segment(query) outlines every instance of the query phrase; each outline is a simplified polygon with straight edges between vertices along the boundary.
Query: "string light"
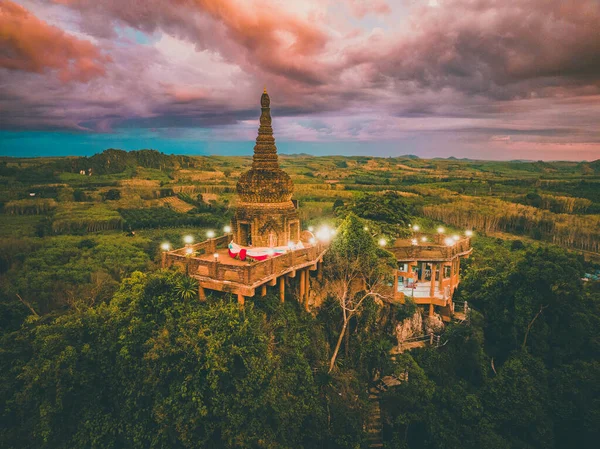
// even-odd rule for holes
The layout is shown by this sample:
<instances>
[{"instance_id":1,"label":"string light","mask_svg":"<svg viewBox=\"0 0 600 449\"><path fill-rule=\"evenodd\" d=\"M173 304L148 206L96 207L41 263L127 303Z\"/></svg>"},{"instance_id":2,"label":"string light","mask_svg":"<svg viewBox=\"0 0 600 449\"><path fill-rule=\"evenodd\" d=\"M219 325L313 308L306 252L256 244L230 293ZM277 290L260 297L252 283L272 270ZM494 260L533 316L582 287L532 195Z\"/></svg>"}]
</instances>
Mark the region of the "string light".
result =
<instances>
[{"instance_id":1,"label":"string light","mask_svg":"<svg viewBox=\"0 0 600 449\"><path fill-rule=\"evenodd\" d=\"M231 226L227 225L225 227L224 225L223 231L227 234L231 233L232 230Z\"/></svg>"},{"instance_id":2,"label":"string light","mask_svg":"<svg viewBox=\"0 0 600 449\"><path fill-rule=\"evenodd\" d=\"M469 237L473 236L473 231L471 230L466 230L465 233L466 236Z\"/></svg>"},{"instance_id":3,"label":"string light","mask_svg":"<svg viewBox=\"0 0 600 449\"><path fill-rule=\"evenodd\" d=\"M379 245L383 247L386 246L387 242L385 238L381 238L380 240L379 238Z\"/></svg>"},{"instance_id":4,"label":"string light","mask_svg":"<svg viewBox=\"0 0 600 449\"><path fill-rule=\"evenodd\" d=\"M210 239L214 238L216 234L215 235L215 231L211 230L208 230L206 233L207 237Z\"/></svg>"},{"instance_id":5,"label":"string light","mask_svg":"<svg viewBox=\"0 0 600 449\"><path fill-rule=\"evenodd\" d=\"M161 244L161 249L164 251L168 251L172 248L171 247L170 243L166 242L165 242Z\"/></svg>"},{"instance_id":6,"label":"string light","mask_svg":"<svg viewBox=\"0 0 600 449\"><path fill-rule=\"evenodd\" d=\"M184 243L190 245L188 244L192 244L194 240L194 237L191 235L187 235L183 237Z\"/></svg>"},{"instance_id":7,"label":"string light","mask_svg":"<svg viewBox=\"0 0 600 449\"><path fill-rule=\"evenodd\" d=\"M446 230L442 227L438 227L437 230L437 231L439 234L443 234L445 231Z\"/></svg>"}]
</instances>

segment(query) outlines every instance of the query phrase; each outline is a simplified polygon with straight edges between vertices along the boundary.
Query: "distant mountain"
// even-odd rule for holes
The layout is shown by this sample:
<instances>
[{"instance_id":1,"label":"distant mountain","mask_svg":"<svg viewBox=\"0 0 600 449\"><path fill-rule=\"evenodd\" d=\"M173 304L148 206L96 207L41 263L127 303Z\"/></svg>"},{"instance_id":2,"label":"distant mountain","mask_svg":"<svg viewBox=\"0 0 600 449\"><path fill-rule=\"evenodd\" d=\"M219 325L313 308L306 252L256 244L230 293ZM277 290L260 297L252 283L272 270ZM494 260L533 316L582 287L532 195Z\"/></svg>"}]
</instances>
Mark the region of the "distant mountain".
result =
<instances>
[{"instance_id":1,"label":"distant mountain","mask_svg":"<svg viewBox=\"0 0 600 449\"><path fill-rule=\"evenodd\" d=\"M90 157L82 157L71 159L64 163L70 163L70 169L76 172L83 170L88 171L90 168L94 174L111 174L120 173L129 168L141 167L159 169L172 169L186 167L198 167L202 162L197 159L187 156L168 155L156 150L147 149L128 151L111 148Z\"/></svg>"}]
</instances>

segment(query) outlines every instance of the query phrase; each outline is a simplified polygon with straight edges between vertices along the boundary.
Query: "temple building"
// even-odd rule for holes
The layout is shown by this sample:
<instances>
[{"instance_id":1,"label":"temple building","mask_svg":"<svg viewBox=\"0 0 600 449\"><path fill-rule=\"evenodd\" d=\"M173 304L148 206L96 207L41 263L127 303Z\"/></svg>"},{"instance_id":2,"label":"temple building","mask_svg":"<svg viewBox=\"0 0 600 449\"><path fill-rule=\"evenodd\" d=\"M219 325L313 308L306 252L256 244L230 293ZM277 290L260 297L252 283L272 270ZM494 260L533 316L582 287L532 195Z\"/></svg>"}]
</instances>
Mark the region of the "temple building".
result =
<instances>
[{"instance_id":1,"label":"temple building","mask_svg":"<svg viewBox=\"0 0 600 449\"><path fill-rule=\"evenodd\" d=\"M238 202L232 224L234 239L236 243L243 246L274 247L287 245L289 241L296 242L300 240L300 223L297 209L291 199L294 187L290 176L280 168L273 134L269 95L265 89L261 97L261 109L260 124L255 146L252 166L250 170L241 175L237 185Z\"/></svg>"},{"instance_id":2,"label":"temple building","mask_svg":"<svg viewBox=\"0 0 600 449\"><path fill-rule=\"evenodd\" d=\"M429 237L414 231L412 238L396 240L390 250L397 260L399 269L395 271L393 279L393 296L396 301L403 302L410 298L415 303L426 307L430 317L437 311L444 321L450 321L452 316L460 311L455 309L452 296L460 281L460 273L461 259L469 257L472 251L470 235L449 237L444 235L441 227L436 237Z\"/></svg>"},{"instance_id":3,"label":"temple building","mask_svg":"<svg viewBox=\"0 0 600 449\"><path fill-rule=\"evenodd\" d=\"M251 169L241 175L236 187L237 202L229 233L217 238L212 238L197 244L188 243L185 247L163 253L163 267L177 266L199 281L199 298L204 300L207 290L237 294L238 302L243 305L246 297L253 297L258 290L262 296L266 295L268 287L276 288L281 300L285 299L286 286L293 288L299 300L308 308L311 272L319 271L327 245L319 241L308 230L302 231L296 204L292 200L294 186L290 176L280 168L273 134L269 95L265 89L261 97L261 116Z\"/></svg>"}]
</instances>

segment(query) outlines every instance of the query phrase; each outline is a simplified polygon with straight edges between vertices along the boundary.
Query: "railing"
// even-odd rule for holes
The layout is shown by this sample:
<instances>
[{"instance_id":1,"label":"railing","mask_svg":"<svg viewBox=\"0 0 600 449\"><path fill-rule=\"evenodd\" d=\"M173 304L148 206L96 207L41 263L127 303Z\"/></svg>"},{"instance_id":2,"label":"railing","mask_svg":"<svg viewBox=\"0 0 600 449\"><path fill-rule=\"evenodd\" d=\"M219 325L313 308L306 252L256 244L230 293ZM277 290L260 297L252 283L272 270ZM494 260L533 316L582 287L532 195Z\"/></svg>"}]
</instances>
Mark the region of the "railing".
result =
<instances>
[{"instance_id":1,"label":"railing","mask_svg":"<svg viewBox=\"0 0 600 449\"><path fill-rule=\"evenodd\" d=\"M427 335L425 335L412 337L402 341L398 345L398 350L402 350L404 346L405 347L411 347L415 344L422 343L423 345L428 344L436 347L440 346L441 336L431 333Z\"/></svg>"},{"instance_id":2,"label":"railing","mask_svg":"<svg viewBox=\"0 0 600 449\"><path fill-rule=\"evenodd\" d=\"M170 252L168 257L169 265L177 264L185 268L188 274L208 277L214 280L235 282L250 285L267 277L291 270L296 266L309 264L321 257L327 246L319 242L315 246L291 251L281 255L272 257L262 261L250 261L245 265L230 264L216 260L205 260L197 257L185 255L186 248ZM209 254L213 254L222 242L228 242L229 235L190 246L196 251L204 250Z\"/></svg>"},{"instance_id":3,"label":"railing","mask_svg":"<svg viewBox=\"0 0 600 449\"><path fill-rule=\"evenodd\" d=\"M466 237L460 240L459 240L451 246L436 244L422 245L422 244L389 248L391 249L389 250L395 255L397 260L408 260L424 258L432 258L441 257L445 259L449 259L459 254L467 252L471 249L470 238Z\"/></svg>"},{"instance_id":4,"label":"railing","mask_svg":"<svg viewBox=\"0 0 600 449\"><path fill-rule=\"evenodd\" d=\"M225 234L225 235L215 238L204 241L196 244L186 245L185 247L175 250L168 252L169 256L177 255L187 257L186 251L190 248L192 249L194 254L200 255L207 254L211 254L216 253L217 249L221 249L226 248L228 244L231 240L232 236L231 234Z\"/></svg>"},{"instance_id":5,"label":"railing","mask_svg":"<svg viewBox=\"0 0 600 449\"><path fill-rule=\"evenodd\" d=\"M464 313L466 317L470 311L470 308L467 301L462 302L460 301L457 301L453 302L453 312L456 313Z\"/></svg>"}]
</instances>

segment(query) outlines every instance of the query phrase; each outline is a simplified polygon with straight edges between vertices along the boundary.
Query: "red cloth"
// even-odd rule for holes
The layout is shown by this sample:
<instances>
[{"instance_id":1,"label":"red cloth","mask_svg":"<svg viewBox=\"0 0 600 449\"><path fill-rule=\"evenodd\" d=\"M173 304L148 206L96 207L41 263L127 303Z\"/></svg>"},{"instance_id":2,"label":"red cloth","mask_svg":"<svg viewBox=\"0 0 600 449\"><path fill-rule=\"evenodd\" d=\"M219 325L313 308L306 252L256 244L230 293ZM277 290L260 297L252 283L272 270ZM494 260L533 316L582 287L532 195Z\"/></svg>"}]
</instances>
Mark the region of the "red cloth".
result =
<instances>
[{"instance_id":1,"label":"red cloth","mask_svg":"<svg viewBox=\"0 0 600 449\"><path fill-rule=\"evenodd\" d=\"M246 253L247 253L246 249L242 248L239 253L240 260L243 261L246 259Z\"/></svg>"}]
</instances>

